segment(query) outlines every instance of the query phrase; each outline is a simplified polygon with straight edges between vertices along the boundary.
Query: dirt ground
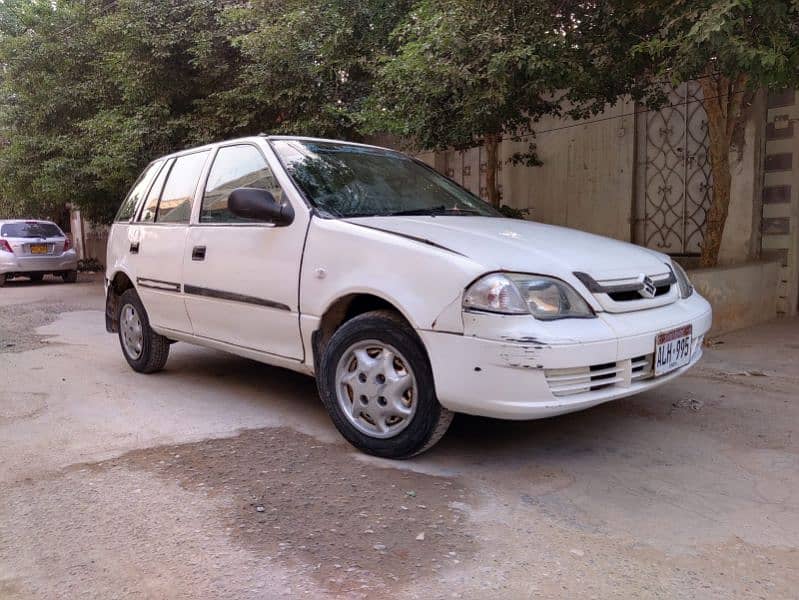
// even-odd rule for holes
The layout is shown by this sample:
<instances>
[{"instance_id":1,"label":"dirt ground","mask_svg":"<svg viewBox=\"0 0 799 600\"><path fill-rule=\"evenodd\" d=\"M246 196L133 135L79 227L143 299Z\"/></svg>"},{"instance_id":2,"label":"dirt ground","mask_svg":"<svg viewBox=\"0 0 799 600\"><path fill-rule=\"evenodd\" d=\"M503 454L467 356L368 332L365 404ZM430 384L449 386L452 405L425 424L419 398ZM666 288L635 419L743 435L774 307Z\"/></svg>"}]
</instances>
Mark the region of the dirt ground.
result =
<instances>
[{"instance_id":1,"label":"dirt ground","mask_svg":"<svg viewBox=\"0 0 799 600\"><path fill-rule=\"evenodd\" d=\"M777 322L716 339L700 366L684 377L645 394L556 419L519 423L458 416L444 440L430 452L409 462L394 462L365 457L343 442L328 420L309 378L210 350L176 344L164 373L138 376L125 365L116 337L105 333L100 277L84 276L79 284L11 282L0 291L0 600L43 598L402 598L796 598L799 579L799 352L799 320Z\"/></svg>"}]
</instances>

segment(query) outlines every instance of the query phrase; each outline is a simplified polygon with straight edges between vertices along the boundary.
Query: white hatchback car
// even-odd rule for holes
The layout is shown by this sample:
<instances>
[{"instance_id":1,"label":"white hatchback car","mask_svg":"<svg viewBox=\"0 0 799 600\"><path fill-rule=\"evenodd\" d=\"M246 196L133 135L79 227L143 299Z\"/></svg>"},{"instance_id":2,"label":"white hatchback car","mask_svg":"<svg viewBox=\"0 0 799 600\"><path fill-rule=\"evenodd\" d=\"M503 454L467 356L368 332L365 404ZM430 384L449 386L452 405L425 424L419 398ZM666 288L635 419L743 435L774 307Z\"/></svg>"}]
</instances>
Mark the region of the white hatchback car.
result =
<instances>
[{"instance_id":1,"label":"white hatchback car","mask_svg":"<svg viewBox=\"0 0 799 600\"><path fill-rule=\"evenodd\" d=\"M111 232L107 260L107 330L119 334L123 354L133 369L147 374L164 368L172 341L187 341L315 376L322 400L341 434L359 449L384 457L406 458L428 449L444 434L455 412L509 419L533 419L575 411L652 388L683 373L701 358L703 337L711 326L711 306L693 289L684 271L665 254L579 231L502 217L483 201L415 159L388 149L343 142L294 137L260 136L204 146L160 158L147 167L122 204Z\"/></svg>"}]
</instances>

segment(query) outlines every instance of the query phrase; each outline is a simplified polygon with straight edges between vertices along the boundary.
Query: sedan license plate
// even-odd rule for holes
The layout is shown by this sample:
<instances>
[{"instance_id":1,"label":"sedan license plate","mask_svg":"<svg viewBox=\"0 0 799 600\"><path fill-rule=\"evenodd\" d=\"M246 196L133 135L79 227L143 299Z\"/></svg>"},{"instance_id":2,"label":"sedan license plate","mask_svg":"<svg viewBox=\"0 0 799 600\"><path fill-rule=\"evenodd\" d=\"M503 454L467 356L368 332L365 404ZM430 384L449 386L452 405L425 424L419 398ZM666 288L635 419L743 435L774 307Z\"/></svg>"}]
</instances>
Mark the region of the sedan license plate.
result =
<instances>
[{"instance_id":1,"label":"sedan license plate","mask_svg":"<svg viewBox=\"0 0 799 600\"><path fill-rule=\"evenodd\" d=\"M661 333L657 335L655 343L655 352L654 365L655 377L665 374L688 364L690 360L692 343L692 326L688 325L677 329Z\"/></svg>"},{"instance_id":2,"label":"sedan license plate","mask_svg":"<svg viewBox=\"0 0 799 600\"><path fill-rule=\"evenodd\" d=\"M30 254L48 254L48 248L47 244L30 244Z\"/></svg>"}]
</instances>

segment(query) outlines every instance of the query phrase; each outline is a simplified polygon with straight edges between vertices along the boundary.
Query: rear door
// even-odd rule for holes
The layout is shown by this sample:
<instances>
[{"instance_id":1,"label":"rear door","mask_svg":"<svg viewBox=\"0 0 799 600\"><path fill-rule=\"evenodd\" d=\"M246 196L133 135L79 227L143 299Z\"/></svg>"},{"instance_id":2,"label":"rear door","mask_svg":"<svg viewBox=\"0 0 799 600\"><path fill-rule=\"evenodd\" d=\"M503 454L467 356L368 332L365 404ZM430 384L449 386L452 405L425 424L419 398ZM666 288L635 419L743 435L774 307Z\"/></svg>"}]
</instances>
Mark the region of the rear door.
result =
<instances>
[{"instance_id":1,"label":"rear door","mask_svg":"<svg viewBox=\"0 0 799 600\"><path fill-rule=\"evenodd\" d=\"M183 258L192 207L201 177L211 150L202 150L170 159L158 175L143 206L138 219L129 229L129 251L136 279L136 286L151 322L157 329L191 333L192 329L182 292L183 276Z\"/></svg>"},{"instance_id":2,"label":"rear door","mask_svg":"<svg viewBox=\"0 0 799 600\"><path fill-rule=\"evenodd\" d=\"M239 187L255 187L269 190L278 200L285 199L283 191L260 148L251 143L237 143L219 148L211 166L194 222L189 230L184 259L184 287L187 307L196 335L245 348L299 360L303 359L298 310L298 285L301 259L308 217L295 207L295 221L289 225L278 227L271 223L238 218L228 211L227 202L230 192Z\"/></svg>"}]
</instances>

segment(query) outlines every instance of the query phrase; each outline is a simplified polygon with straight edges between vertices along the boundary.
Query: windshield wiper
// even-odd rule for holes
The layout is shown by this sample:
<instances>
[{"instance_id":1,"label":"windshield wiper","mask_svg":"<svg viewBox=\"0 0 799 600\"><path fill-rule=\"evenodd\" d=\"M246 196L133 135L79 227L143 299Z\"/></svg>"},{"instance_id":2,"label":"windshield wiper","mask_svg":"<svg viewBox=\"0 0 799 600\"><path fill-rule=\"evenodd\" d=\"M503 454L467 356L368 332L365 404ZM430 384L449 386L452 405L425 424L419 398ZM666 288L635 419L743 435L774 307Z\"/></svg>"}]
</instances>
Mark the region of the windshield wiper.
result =
<instances>
[{"instance_id":1,"label":"windshield wiper","mask_svg":"<svg viewBox=\"0 0 799 600\"><path fill-rule=\"evenodd\" d=\"M384 216L401 216L424 215L429 215L434 216L438 215L469 214L476 214L480 216L481 212L477 210L468 208L452 207L447 207L443 206L405 210L388 213Z\"/></svg>"}]
</instances>

